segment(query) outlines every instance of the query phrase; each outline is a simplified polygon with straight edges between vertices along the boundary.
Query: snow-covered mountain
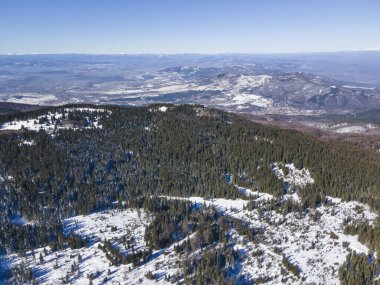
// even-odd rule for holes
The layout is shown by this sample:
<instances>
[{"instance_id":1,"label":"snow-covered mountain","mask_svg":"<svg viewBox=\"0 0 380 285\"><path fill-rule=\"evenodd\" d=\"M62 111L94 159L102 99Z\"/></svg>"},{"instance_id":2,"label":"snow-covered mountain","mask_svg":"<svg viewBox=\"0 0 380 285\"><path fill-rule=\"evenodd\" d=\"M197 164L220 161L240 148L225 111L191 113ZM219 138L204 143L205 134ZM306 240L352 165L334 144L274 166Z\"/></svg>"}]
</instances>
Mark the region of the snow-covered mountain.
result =
<instances>
[{"instance_id":1,"label":"snow-covered mountain","mask_svg":"<svg viewBox=\"0 0 380 285\"><path fill-rule=\"evenodd\" d=\"M229 111L251 114L271 114L304 115L365 110L369 108L380 108L380 84L375 81L355 80L368 70L372 70L371 75L376 76L377 68L373 64L377 62L377 57L364 56L363 62L372 65L366 68L361 68L359 63L335 63L334 57L322 56L320 60L304 58L240 56L236 55L214 56L168 56L164 57L146 56L75 56L63 55L49 56L16 56L0 57L0 101L11 103L51 105L67 103L80 103L113 104L139 106L155 103L200 104ZM340 75L347 77L352 73L352 79L342 79Z\"/></svg>"}]
</instances>

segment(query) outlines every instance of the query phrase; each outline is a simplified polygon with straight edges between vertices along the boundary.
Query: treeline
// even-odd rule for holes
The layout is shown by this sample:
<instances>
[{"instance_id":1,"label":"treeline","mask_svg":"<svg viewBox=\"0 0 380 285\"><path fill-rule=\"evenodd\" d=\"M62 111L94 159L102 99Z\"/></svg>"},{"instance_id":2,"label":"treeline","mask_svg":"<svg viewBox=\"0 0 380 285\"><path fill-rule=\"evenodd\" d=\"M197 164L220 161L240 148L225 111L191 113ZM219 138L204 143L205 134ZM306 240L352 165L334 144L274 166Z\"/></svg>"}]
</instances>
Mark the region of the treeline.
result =
<instances>
[{"instance_id":1,"label":"treeline","mask_svg":"<svg viewBox=\"0 0 380 285\"><path fill-rule=\"evenodd\" d=\"M380 284L378 279L379 271L379 265L378 261L364 254L356 254L356 251L347 256L346 260L342 267L339 270L339 276L341 283L345 285L368 284Z\"/></svg>"},{"instance_id":2,"label":"treeline","mask_svg":"<svg viewBox=\"0 0 380 285\"><path fill-rule=\"evenodd\" d=\"M11 252L24 251L30 249L46 246L46 245L61 242L62 244L64 239L63 234L63 228L61 224L54 224L53 226L39 225L34 225L28 224L23 226L10 224L9 222L4 224L0 224L0 253Z\"/></svg>"},{"instance_id":3,"label":"treeline","mask_svg":"<svg viewBox=\"0 0 380 285\"><path fill-rule=\"evenodd\" d=\"M348 225L345 226L344 231L347 234L354 235L358 235L358 240L363 244L367 245L371 250L375 252L380 253L380 222L379 217L374 225L370 225L367 223L359 223Z\"/></svg>"}]
</instances>

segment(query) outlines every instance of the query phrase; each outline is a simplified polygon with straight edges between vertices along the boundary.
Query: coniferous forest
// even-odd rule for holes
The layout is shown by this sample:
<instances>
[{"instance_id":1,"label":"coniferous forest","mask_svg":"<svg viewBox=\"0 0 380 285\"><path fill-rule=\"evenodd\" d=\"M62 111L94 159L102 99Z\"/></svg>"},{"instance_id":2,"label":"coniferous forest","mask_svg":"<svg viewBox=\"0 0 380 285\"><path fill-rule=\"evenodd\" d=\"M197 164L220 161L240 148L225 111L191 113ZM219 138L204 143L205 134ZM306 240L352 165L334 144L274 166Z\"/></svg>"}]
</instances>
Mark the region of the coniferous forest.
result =
<instances>
[{"instance_id":1,"label":"coniferous forest","mask_svg":"<svg viewBox=\"0 0 380 285\"><path fill-rule=\"evenodd\" d=\"M49 245L53 248L69 247L74 248L85 247L88 242L77 236L63 234L63 220L78 215L84 215L115 207L114 201L127 201L123 208L141 208L156 214L146 230L145 241L149 250L132 254L127 257L119 254L107 241L101 248L114 264L143 263L154 250L162 249L195 233L196 238L175 247L175 251L187 254L206 247L216 241L225 243L225 247L217 251L209 251L197 259L184 259L186 270L184 278L186 284L230 284L239 280L228 279L240 257L230 246L227 231L231 227L252 240L260 239L260 229L248 229L243 222L225 216L214 209L204 212L199 211L187 202L166 202L157 196L164 196L245 199L250 199L235 189L237 185L281 197L284 193L284 185L273 173L273 163L293 163L299 169L308 168L315 182L299 190L302 203L295 205L279 201L270 205L273 209L290 212L303 212L325 203L325 196L339 197L346 201L353 200L368 204L376 211L380 210L380 154L357 146L318 139L297 131L265 126L251 122L239 116L201 106L179 105L167 105L167 110L161 111L157 105L143 107L87 106L52 107L0 117L0 124L17 120L32 120L38 117L43 122L46 112L58 112L64 108L84 107L103 108L109 111L97 114L101 128L86 128L89 120L93 120L95 115L78 110L57 121L57 125L69 122L74 127L70 129L56 128L52 134L43 130L33 131L23 128L18 131L0 131L0 249L1 253L20 252ZM343 284L368 284L373 281L377 268L374 263L367 263L365 257L352 253L338 273ZM380 254L380 225L357 224L348 226L345 231L350 234L359 234L359 240ZM14 222L14 217L20 217L32 223L21 225ZM284 265L297 274L297 268L284 258ZM33 280L33 274L19 267L26 275L24 280ZM34 141L31 145L22 144L25 141ZM200 276L195 280L189 277ZM252 208L258 205L248 204Z\"/></svg>"}]
</instances>

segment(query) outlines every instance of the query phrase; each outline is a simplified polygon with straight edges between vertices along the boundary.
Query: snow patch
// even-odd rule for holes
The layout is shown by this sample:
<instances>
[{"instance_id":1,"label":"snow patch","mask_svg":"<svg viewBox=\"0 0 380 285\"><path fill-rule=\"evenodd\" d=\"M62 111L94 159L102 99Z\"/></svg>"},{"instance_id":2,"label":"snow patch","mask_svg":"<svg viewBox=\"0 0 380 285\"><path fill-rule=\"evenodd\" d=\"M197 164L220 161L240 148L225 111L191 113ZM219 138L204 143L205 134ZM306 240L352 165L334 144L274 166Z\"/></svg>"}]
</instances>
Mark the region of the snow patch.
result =
<instances>
[{"instance_id":1,"label":"snow patch","mask_svg":"<svg viewBox=\"0 0 380 285\"><path fill-rule=\"evenodd\" d=\"M314 180L311 176L309 170L305 168L301 169L297 169L294 165L293 163L289 163L285 164L285 168L286 168L288 173L285 175L283 171L283 169L281 169L282 163L275 162L272 169L273 173L280 179L284 181L286 188L287 191L290 190L291 185L292 186L304 188L307 184L313 184Z\"/></svg>"},{"instance_id":2,"label":"snow patch","mask_svg":"<svg viewBox=\"0 0 380 285\"><path fill-rule=\"evenodd\" d=\"M242 187L235 185L235 187L237 187L239 192L240 192L246 196L254 199L257 201L269 201L273 199L274 198L273 195L263 192L254 191L250 189Z\"/></svg>"},{"instance_id":3,"label":"snow patch","mask_svg":"<svg viewBox=\"0 0 380 285\"><path fill-rule=\"evenodd\" d=\"M35 141L33 140L27 141L29 140L26 140L22 141L20 144L19 142L19 146L25 145L30 146L35 145Z\"/></svg>"},{"instance_id":4,"label":"snow patch","mask_svg":"<svg viewBox=\"0 0 380 285\"><path fill-rule=\"evenodd\" d=\"M63 124L64 119L64 115L77 111L85 113L107 113L108 116L112 112L104 109L84 108L66 108L62 111L58 111L54 113L50 112L44 115L38 116L38 117L25 120L18 120L10 122L5 123L0 127L0 131L13 130L20 130L24 128L33 131L37 131L42 130L50 134L62 129L77 129L72 124L68 123ZM87 120L88 126L79 128L81 129L102 128L102 125L99 124L100 116L97 116L92 122L84 113L84 118Z\"/></svg>"},{"instance_id":5,"label":"snow patch","mask_svg":"<svg viewBox=\"0 0 380 285\"><path fill-rule=\"evenodd\" d=\"M363 133L367 131L368 130L365 127L361 126L352 125L354 126L349 126L336 129L334 132L339 133Z\"/></svg>"},{"instance_id":6,"label":"snow patch","mask_svg":"<svg viewBox=\"0 0 380 285\"><path fill-rule=\"evenodd\" d=\"M224 212L230 210L235 210L240 211L244 209L247 205L248 201L240 199L233 200L221 198L211 199L206 199L202 197L198 197L194 196L185 198L184 197L164 196L160 196L160 197L169 199L180 200L189 201L197 205L197 206L201 206L203 205L215 207L218 211L220 211Z\"/></svg>"}]
</instances>

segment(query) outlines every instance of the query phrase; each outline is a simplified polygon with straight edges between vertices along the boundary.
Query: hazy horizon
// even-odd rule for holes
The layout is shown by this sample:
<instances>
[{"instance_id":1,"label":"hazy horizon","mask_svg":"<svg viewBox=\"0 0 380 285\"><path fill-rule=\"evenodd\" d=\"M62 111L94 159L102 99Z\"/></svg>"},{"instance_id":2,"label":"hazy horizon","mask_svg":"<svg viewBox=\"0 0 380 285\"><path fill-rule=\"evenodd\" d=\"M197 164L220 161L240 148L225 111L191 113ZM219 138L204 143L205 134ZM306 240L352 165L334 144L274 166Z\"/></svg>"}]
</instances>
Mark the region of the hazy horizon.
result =
<instances>
[{"instance_id":1,"label":"hazy horizon","mask_svg":"<svg viewBox=\"0 0 380 285\"><path fill-rule=\"evenodd\" d=\"M238 55L247 56L252 55L257 56L264 55L262 56L270 55L302 55L323 54L346 53L380 53L380 48L368 48L370 49L352 50L347 50L325 51L320 51L298 52L275 52L271 53L257 52L218 52L212 53L190 52L166 53L111 53L89 53L79 52L45 53L0 53L0 56L12 56L35 55L100 55L98 56L107 55L111 55L118 56L116 55L137 56L168 56L195 55L206 56L229 55Z\"/></svg>"}]
</instances>

